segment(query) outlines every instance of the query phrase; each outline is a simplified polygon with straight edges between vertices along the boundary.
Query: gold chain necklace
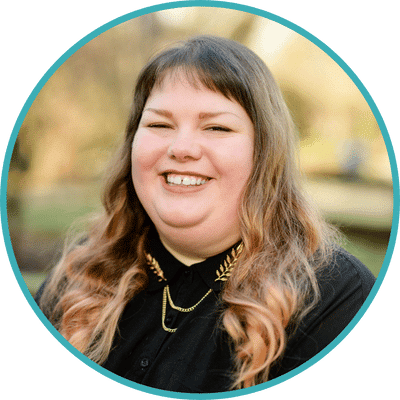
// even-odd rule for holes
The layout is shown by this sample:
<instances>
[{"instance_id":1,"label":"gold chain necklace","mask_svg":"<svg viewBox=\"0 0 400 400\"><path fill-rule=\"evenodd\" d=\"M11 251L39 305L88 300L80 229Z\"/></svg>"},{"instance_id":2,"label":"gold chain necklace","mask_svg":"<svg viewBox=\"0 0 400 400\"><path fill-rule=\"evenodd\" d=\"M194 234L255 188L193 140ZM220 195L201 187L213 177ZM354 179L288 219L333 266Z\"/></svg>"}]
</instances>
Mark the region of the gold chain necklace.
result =
<instances>
[{"instance_id":1,"label":"gold chain necklace","mask_svg":"<svg viewBox=\"0 0 400 400\"><path fill-rule=\"evenodd\" d=\"M194 310L213 290L214 289L209 289L207 293L193 306L188 308L182 308L175 305L172 300L171 297L169 289L169 285L165 285L163 293L162 312L162 326L165 331L172 333L176 332L177 328L168 328L165 324L166 311L167 299L168 298L169 305L174 309L181 312L190 312Z\"/></svg>"},{"instance_id":2,"label":"gold chain necklace","mask_svg":"<svg viewBox=\"0 0 400 400\"><path fill-rule=\"evenodd\" d=\"M164 287L162 305L162 328L167 332L172 333L176 332L177 328L168 328L165 324L167 300L171 308L181 312L187 313L193 311L214 289L209 289L205 295L194 305L188 308L183 308L175 305L172 300L168 284ZM216 271L217 278L213 281L226 281L231 274L232 269L236 264L239 256L243 249L243 243L241 243L235 248L229 253L226 258ZM159 282L168 280L164 277L164 273L159 264L150 254L146 254L147 263L152 271L158 276Z\"/></svg>"},{"instance_id":3,"label":"gold chain necklace","mask_svg":"<svg viewBox=\"0 0 400 400\"><path fill-rule=\"evenodd\" d=\"M176 306L173 302L170 294L169 285L166 285L164 289L164 293L167 296L170 307L178 311L186 313L189 312L193 311L207 296L214 290L210 289L209 290L196 304L191 307L187 308L182 308L178 306Z\"/></svg>"}]
</instances>

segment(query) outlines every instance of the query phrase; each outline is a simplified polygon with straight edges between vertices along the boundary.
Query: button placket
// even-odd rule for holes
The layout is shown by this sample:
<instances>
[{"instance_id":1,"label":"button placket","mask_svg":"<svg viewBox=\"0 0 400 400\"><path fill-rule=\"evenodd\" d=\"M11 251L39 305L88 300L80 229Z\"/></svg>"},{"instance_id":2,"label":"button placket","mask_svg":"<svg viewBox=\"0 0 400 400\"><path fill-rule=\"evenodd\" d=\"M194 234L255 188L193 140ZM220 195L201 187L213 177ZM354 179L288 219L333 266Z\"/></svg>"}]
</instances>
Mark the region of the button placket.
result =
<instances>
[{"instance_id":1,"label":"button placket","mask_svg":"<svg viewBox=\"0 0 400 400\"><path fill-rule=\"evenodd\" d=\"M146 357L145 357L140 360L140 366L142 370L145 370L150 364L150 360Z\"/></svg>"},{"instance_id":2,"label":"button placket","mask_svg":"<svg viewBox=\"0 0 400 400\"><path fill-rule=\"evenodd\" d=\"M169 311L167 312L165 317L164 322L168 328L173 328L176 322L175 322L177 319L178 314L179 316L179 312L170 308L169 309L169 304L167 310Z\"/></svg>"},{"instance_id":3,"label":"button placket","mask_svg":"<svg viewBox=\"0 0 400 400\"><path fill-rule=\"evenodd\" d=\"M192 283L193 279L193 270L189 268L186 268L183 273L185 284L186 285Z\"/></svg>"}]
</instances>

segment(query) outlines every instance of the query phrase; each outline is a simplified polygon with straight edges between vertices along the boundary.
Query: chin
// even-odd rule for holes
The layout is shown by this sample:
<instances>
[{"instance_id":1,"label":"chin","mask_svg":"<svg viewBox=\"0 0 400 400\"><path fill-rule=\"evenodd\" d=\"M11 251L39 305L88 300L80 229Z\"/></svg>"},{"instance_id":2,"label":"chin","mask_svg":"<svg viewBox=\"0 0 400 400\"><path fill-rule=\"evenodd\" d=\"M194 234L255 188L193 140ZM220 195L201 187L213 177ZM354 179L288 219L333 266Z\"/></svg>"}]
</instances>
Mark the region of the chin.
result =
<instances>
[{"instance_id":1,"label":"chin","mask_svg":"<svg viewBox=\"0 0 400 400\"><path fill-rule=\"evenodd\" d=\"M164 215L159 217L161 224L167 228L190 229L194 229L199 228L204 220L201 216L185 216L183 219L181 213L178 213L178 215Z\"/></svg>"},{"instance_id":2,"label":"chin","mask_svg":"<svg viewBox=\"0 0 400 400\"><path fill-rule=\"evenodd\" d=\"M207 221L207 219L193 218L177 219L173 218L168 219L164 218L155 223L156 228L160 235L167 239L170 244L175 243L176 246L190 247L195 246L199 251L198 246L202 246L206 252L211 248L218 248L222 246L221 251L225 250L224 246L228 247L240 239L239 226L232 224L228 224L216 223L216 221Z\"/></svg>"},{"instance_id":3,"label":"chin","mask_svg":"<svg viewBox=\"0 0 400 400\"><path fill-rule=\"evenodd\" d=\"M179 228L190 228L194 227L199 226L206 222L210 214L209 210L199 207L194 207L189 204L178 204L175 208L174 204L167 203L162 206L155 207L154 214L150 217L153 221L157 220L164 224L168 226Z\"/></svg>"}]
</instances>

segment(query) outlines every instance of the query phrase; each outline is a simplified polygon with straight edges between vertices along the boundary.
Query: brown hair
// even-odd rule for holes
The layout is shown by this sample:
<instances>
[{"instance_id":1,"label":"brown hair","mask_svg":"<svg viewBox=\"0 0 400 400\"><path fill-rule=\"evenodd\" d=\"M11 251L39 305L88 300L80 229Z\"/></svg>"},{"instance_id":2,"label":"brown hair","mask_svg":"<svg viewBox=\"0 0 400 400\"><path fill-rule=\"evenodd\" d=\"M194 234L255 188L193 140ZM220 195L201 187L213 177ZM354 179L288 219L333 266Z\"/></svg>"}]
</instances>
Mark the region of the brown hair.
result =
<instances>
[{"instance_id":1,"label":"brown hair","mask_svg":"<svg viewBox=\"0 0 400 400\"><path fill-rule=\"evenodd\" d=\"M332 231L320 218L302 194L296 161L294 129L290 115L276 82L262 60L245 46L230 40L211 36L199 36L166 50L151 60L143 69L138 78L133 104L124 142L113 164L104 195L104 211L91 226L84 239L67 247L41 298L41 307L52 322L71 344L91 359L101 364L108 356L122 311L129 300L146 287L148 279L144 255L147 233L152 223L138 200L131 179L131 145L140 120L144 106L153 88L161 83L166 74L181 72L194 85L202 85L237 102L246 110L255 127L254 160L253 169L244 191L239 213L244 250L221 295L226 305L222 318L223 325L233 341L236 355L235 388L247 387L266 381L272 364L284 351L288 324L298 322L315 304L319 297L316 272L328 259L332 245Z\"/></svg>"}]
</instances>

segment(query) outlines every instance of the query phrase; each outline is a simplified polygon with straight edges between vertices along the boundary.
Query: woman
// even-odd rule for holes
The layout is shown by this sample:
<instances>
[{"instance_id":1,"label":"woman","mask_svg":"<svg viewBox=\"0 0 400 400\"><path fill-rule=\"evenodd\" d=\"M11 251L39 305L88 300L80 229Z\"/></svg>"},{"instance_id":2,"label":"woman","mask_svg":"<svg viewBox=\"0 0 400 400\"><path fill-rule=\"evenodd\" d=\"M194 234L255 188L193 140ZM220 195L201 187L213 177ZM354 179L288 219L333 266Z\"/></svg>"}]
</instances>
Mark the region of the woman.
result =
<instances>
[{"instance_id":1,"label":"woman","mask_svg":"<svg viewBox=\"0 0 400 400\"><path fill-rule=\"evenodd\" d=\"M37 298L43 311L65 338L81 352L107 369L130 380L161 389L184 392L216 392L252 386L284 374L310 359L332 341L352 319L366 298L374 282L373 276L358 260L334 245L334 231L321 220L302 194L295 164L294 130L289 113L271 73L260 59L246 47L226 39L202 35L162 52L146 65L138 78L133 105L124 143L113 165L104 197L104 212L80 241L69 248Z\"/></svg>"}]
</instances>

